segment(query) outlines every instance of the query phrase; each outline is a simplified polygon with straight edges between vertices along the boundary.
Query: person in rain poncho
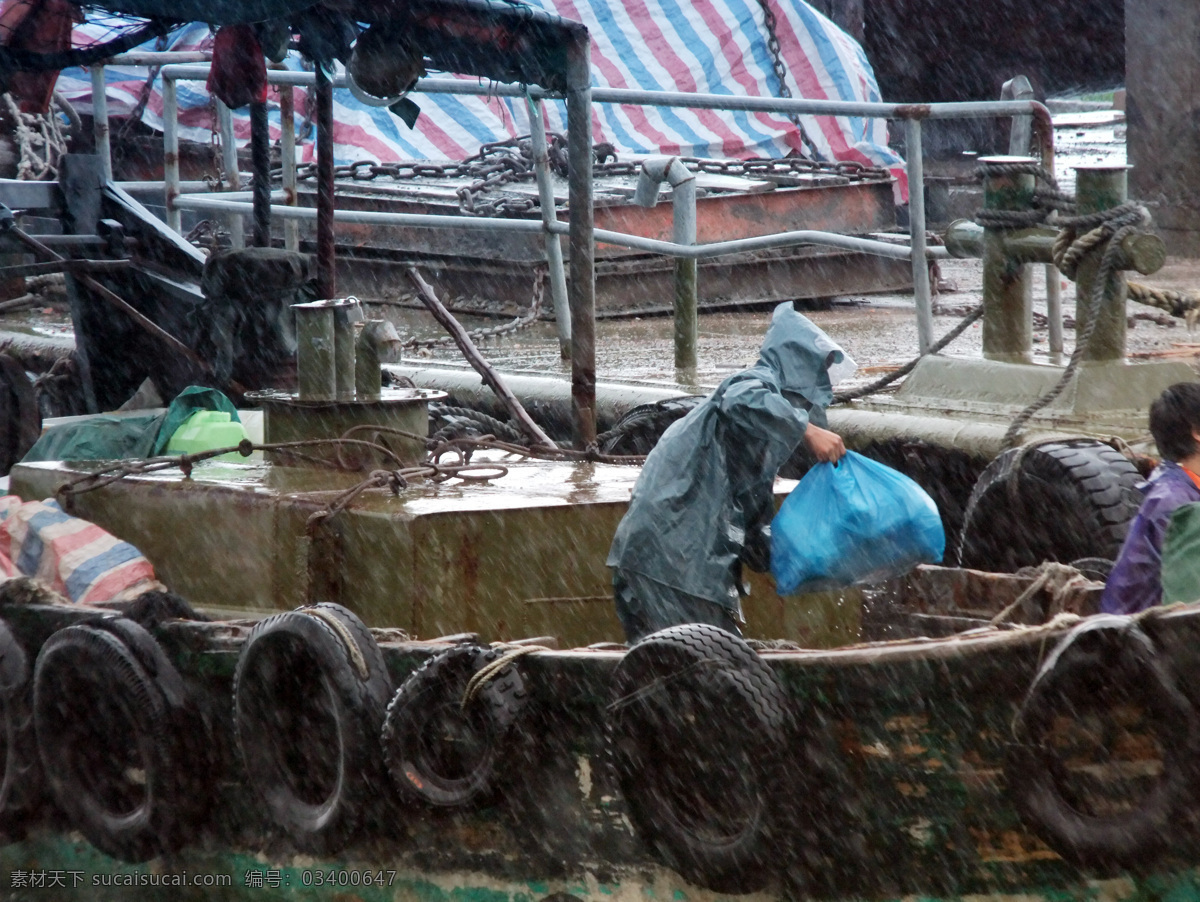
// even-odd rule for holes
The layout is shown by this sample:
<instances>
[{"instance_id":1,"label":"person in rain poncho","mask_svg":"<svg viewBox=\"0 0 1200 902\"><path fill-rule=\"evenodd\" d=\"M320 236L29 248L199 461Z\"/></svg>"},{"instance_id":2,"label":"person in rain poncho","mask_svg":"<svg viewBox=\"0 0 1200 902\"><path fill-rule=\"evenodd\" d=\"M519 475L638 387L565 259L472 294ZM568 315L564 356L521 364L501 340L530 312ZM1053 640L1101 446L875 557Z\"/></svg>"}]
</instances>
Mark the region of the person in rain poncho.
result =
<instances>
[{"instance_id":1,"label":"person in rain poncho","mask_svg":"<svg viewBox=\"0 0 1200 902\"><path fill-rule=\"evenodd\" d=\"M822 331L787 302L776 307L756 365L725 379L710 396L667 430L649 455L633 491L630 505L616 532L606 564L613 568L615 606L630 645L651 632L682 623L708 623L740 635L743 563L758 571L769 568L769 525L774 513L773 485L778 470L802 440L819 461L836 461L846 452L841 437L825 428L824 408L833 400L830 370L849 359Z\"/></svg>"}]
</instances>

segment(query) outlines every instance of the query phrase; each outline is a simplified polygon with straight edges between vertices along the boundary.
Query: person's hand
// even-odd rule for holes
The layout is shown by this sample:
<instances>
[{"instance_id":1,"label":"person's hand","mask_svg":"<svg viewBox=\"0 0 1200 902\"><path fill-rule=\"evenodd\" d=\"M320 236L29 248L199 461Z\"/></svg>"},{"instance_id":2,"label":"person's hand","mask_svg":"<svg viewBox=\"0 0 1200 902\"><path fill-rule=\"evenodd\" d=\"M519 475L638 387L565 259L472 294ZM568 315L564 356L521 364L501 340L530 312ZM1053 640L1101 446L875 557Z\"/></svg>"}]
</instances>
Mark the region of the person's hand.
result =
<instances>
[{"instance_id":1,"label":"person's hand","mask_svg":"<svg viewBox=\"0 0 1200 902\"><path fill-rule=\"evenodd\" d=\"M834 432L816 426L810 422L807 426L804 436L805 443L819 461L835 463L847 452L842 438Z\"/></svg>"}]
</instances>

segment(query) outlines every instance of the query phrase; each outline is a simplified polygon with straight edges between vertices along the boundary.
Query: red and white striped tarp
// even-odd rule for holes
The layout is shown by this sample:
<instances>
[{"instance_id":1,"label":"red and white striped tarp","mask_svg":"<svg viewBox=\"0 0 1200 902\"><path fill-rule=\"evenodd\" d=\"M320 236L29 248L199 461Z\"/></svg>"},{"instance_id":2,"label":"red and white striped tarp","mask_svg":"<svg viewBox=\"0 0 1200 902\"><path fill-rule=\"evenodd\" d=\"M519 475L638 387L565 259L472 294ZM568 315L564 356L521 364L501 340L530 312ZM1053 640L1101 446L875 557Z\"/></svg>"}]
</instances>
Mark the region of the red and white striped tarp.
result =
<instances>
[{"instance_id":1,"label":"red and white striped tarp","mask_svg":"<svg viewBox=\"0 0 1200 902\"><path fill-rule=\"evenodd\" d=\"M152 565L134 546L119 539L92 523L66 514L55 501L23 502L17 495L0 496L0 577L30 576L70 601L81 604L92 604L133 598L145 591L163 588L155 579Z\"/></svg>"},{"instance_id":2,"label":"red and white striped tarp","mask_svg":"<svg viewBox=\"0 0 1200 902\"><path fill-rule=\"evenodd\" d=\"M760 0L531 0L537 6L587 26L591 36L592 84L599 87L759 96L780 96ZM420 159L459 160L475 154L480 145L529 132L525 103L506 98L415 95L422 112L413 130L384 108L366 106L341 89L335 93L335 151L339 164L367 158L382 162ZM620 154L655 153L717 158L780 157L794 151L805 152L799 131L785 116L777 115L594 104L594 141L611 143ZM765 0L772 10L788 87L795 98L874 102L881 100L871 68L859 44L801 0ZM904 161L888 147L885 120L854 117L804 117L800 121L821 158L889 167L897 178L897 200L908 199ZM204 82L179 82L181 137L210 141L212 117ZM128 114L138 105L146 70L111 66L106 72L110 115ZM58 89L84 113L90 112L90 77L79 69L63 72ZM171 35L171 50L212 46L206 25L190 25ZM147 96L142 121L161 129L161 80L155 79ZM548 128L565 130L565 107L555 102L547 110ZM312 133L299 134L301 159L313 159ZM302 129L306 92L295 89L297 120ZM237 116L236 133L242 141L249 137L248 117ZM272 129L278 135L278 109L272 105ZM288 64L300 68L298 57Z\"/></svg>"}]
</instances>

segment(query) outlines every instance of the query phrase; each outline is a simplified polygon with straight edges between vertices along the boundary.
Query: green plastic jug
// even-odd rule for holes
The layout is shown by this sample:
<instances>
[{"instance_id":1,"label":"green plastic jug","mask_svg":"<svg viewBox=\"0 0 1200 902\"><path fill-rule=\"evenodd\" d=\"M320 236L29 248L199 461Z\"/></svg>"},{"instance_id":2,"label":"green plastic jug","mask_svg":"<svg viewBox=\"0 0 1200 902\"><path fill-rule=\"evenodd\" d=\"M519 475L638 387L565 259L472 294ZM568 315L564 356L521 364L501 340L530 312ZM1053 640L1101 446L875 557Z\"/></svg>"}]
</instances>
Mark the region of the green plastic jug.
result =
<instances>
[{"instance_id":1,"label":"green plastic jug","mask_svg":"<svg viewBox=\"0 0 1200 902\"><path fill-rule=\"evenodd\" d=\"M189 454L237 445L247 437L243 424L232 420L229 411L198 410L180 425L169 440L167 451L169 455ZM232 452L213 459L224 461L246 461L240 453Z\"/></svg>"}]
</instances>

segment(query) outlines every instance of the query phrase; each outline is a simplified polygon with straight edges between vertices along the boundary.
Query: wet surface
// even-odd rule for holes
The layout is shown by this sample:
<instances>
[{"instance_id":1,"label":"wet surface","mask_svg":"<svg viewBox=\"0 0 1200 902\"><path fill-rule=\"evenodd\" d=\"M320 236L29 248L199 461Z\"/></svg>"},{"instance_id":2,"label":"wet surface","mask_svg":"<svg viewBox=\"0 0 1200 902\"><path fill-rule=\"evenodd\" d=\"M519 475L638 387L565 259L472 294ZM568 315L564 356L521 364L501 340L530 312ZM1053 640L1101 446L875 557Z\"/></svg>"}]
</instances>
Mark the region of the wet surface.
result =
<instances>
[{"instance_id":1,"label":"wet surface","mask_svg":"<svg viewBox=\"0 0 1200 902\"><path fill-rule=\"evenodd\" d=\"M770 317L770 304L753 310L701 314L699 321L698 367L694 373L676 372L673 365L673 323L668 316L599 320L596 325L596 367L598 379L647 381L677 384L685 390L703 392L729 374L753 364ZM803 306L804 312L831 335L861 365L858 375L841 387L866 383L911 359L917 352L916 314L911 292L837 297ZM1125 126L1123 114L1110 110L1056 114L1056 174L1063 188L1073 190L1073 166L1125 163ZM498 369L568 377L571 367L560 355L555 323L546 320L521 331L479 342L485 357ZM1128 349L1132 360L1164 356L1190 360L1200 357L1200 334L1189 331L1184 321L1131 301ZM939 263L939 291L934 298L934 334L939 337L951 329L981 299L982 264L974 260L947 260ZM63 305L36 308L0 319L0 330L61 341L71 334ZM440 328L424 310L371 304L368 314L393 319L406 339L444 338ZM1172 259L1160 273L1136 279L1151 286L1184 290L1200 289L1200 262ZM1044 353L1048 361L1044 267L1034 267L1035 354ZM980 328L977 323L947 349L948 354L972 357L980 356ZM1074 284L1062 278L1067 355L1073 348ZM453 346L405 353L405 360L462 361ZM468 329L493 328L507 320L465 315L460 318ZM647 298L645 304L669 305L670 298Z\"/></svg>"}]
</instances>

